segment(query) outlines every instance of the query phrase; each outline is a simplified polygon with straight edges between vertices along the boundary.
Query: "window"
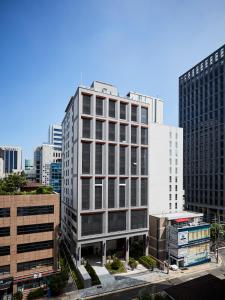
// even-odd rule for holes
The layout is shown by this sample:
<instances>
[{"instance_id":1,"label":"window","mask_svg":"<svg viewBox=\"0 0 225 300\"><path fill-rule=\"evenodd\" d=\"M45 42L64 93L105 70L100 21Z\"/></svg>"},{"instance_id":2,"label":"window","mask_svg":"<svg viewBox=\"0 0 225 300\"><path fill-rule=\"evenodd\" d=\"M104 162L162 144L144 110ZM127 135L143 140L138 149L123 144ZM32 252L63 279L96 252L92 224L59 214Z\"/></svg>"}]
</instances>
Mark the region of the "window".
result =
<instances>
[{"instance_id":1,"label":"window","mask_svg":"<svg viewBox=\"0 0 225 300\"><path fill-rule=\"evenodd\" d=\"M9 217L10 217L10 208L0 208L0 218Z\"/></svg>"},{"instance_id":2,"label":"window","mask_svg":"<svg viewBox=\"0 0 225 300\"><path fill-rule=\"evenodd\" d=\"M131 213L131 229L147 228L147 210L132 210Z\"/></svg>"},{"instance_id":3,"label":"window","mask_svg":"<svg viewBox=\"0 0 225 300\"><path fill-rule=\"evenodd\" d=\"M10 246L1 246L0 249L0 256L3 256L10 255Z\"/></svg>"},{"instance_id":4,"label":"window","mask_svg":"<svg viewBox=\"0 0 225 300\"><path fill-rule=\"evenodd\" d=\"M147 178L142 178L141 181L141 204L142 206L147 205L148 199L147 200L148 196L148 187Z\"/></svg>"},{"instance_id":5,"label":"window","mask_svg":"<svg viewBox=\"0 0 225 300\"><path fill-rule=\"evenodd\" d=\"M147 145L148 143L148 128L143 128L142 126L141 131L141 144L143 144Z\"/></svg>"},{"instance_id":6,"label":"window","mask_svg":"<svg viewBox=\"0 0 225 300\"><path fill-rule=\"evenodd\" d=\"M17 233L18 235L29 234L35 233L44 232L54 231L54 223L41 223L43 224L26 225L17 226Z\"/></svg>"},{"instance_id":7,"label":"window","mask_svg":"<svg viewBox=\"0 0 225 300\"><path fill-rule=\"evenodd\" d=\"M141 174L143 175L147 175L148 173L148 149L144 148L141 148Z\"/></svg>"},{"instance_id":8,"label":"window","mask_svg":"<svg viewBox=\"0 0 225 300\"><path fill-rule=\"evenodd\" d=\"M3 265L5 266L0 266L0 275L2 276L3 275L10 274L10 265Z\"/></svg>"},{"instance_id":9,"label":"window","mask_svg":"<svg viewBox=\"0 0 225 300\"><path fill-rule=\"evenodd\" d=\"M85 174L89 174L90 172L90 143L82 143L82 173Z\"/></svg>"},{"instance_id":10,"label":"window","mask_svg":"<svg viewBox=\"0 0 225 300\"><path fill-rule=\"evenodd\" d=\"M138 180L135 178L134 180L132 177L131 182L131 206L137 206L137 186Z\"/></svg>"},{"instance_id":11,"label":"window","mask_svg":"<svg viewBox=\"0 0 225 300\"><path fill-rule=\"evenodd\" d=\"M131 173L132 175L136 175L137 173L137 148L135 147L131 147Z\"/></svg>"},{"instance_id":12,"label":"window","mask_svg":"<svg viewBox=\"0 0 225 300\"><path fill-rule=\"evenodd\" d=\"M148 109L144 107L141 107L141 123L148 124Z\"/></svg>"},{"instance_id":13,"label":"window","mask_svg":"<svg viewBox=\"0 0 225 300\"><path fill-rule=\"evenodd\" d=\"M127 130L127 126L122 124L120 124L120 142L127 142L127 137L126 139L127 133L126 135Z\"/></svg>"},{"instance_id":14,"label":"window","mask_svg":"<svg viewBox=\"0 0 225 300\"><path fill-rule=\"evenodd\" d=\"M90 138L91 136L91 120L89 119L83 119L83 137L86 138Z\"/></svg>"},{"instance_id":15,"label":"window","mask_svg":"<svg viewBox=\"0 0 225 300\"><path fill-rule=\"evenodd\" d=\"M90 179L87 179L83 178L82 181L82 210L88 210L90 207Z\"/></svg>"},{"instance_id":16,"label":"window","mask_svg":"<svg viewBox=\"0 0 225 300\"><path fill-rule=\"evenodd\" d=\"M82 220L82 236L88 235L101 234L102 232L102 223L103 215L100 213L94 213L96 214L83 215L81 216Z\"/></svg>"},{"instance_id":17,"label":"window","mask_svg":"<svg viewBox=\"0 0 225 300\"><path fill-rule=\"evenodd\" d=\"M169 204L169 208L171 211L172 207L172 204L170 202Z\"/></svg>"},{"instance_id":18,"label":"window","mask_svg":"<svg viewBox=\"0 0 225 300\"><path fill-rule=\"evenodd\" d=\"M104 99L102 98L96 97L96 115L103 115L103 109Z\"/></svg>"},{"instance_id":19,"label":"window","mask_svg":"<svg viewBox=\"0 0 225 300\"><path fill-rule=\"evenodd\" d=\"M19 263L17 265L17 272L19 272L34 269L39 268L45 266L53 266L54 261L53 258L46 258L48 259L43 259L31 261Z\"/></svg>"},{"instance_id":20,"label":"window","mask_svg":"<svg viewBox=\"0 0 225 300\"><path fill-rule=\"evenodd\" d=\"M126 230L126 213L125 211L121 211L119 212L109 212L108 217L108 232L110 232L121 231Z\"/></svg>"},{"instance_id":21,"label":"window","mask_svg":"<svg viewBox=\"0 0 225 300\"><path fill-rule=\"evenodd\" d=\"M119 207L125 207L126 199L126 179L120 179L119 186Z\"/></svg>"},{"instance_id":22,"label":"window","mask_svg":"<svg viewBox=\"0 0 225 300\"><path fill-rule=\"evenodd\" d=\"M102 161L103 149L103 145L101 144L96 144L95 155L95 173L98 174L102 174Z\"/></svg>"},{"instance_id":23,"label":"window","mask_svg":"<svg viewBox=\"0 0 225 300\"><path fill-rule=\"evenodd\" d=\"M108 179L108 208L114 208L115 206L115 179Z\"/></svg>"},{"instance_id":24,"label":"window","mask_svg":"<svg viewBox=\"0 0 225 300\"><path fill-rule=\"evenodd\" d=\"M175 209L177 209L177 203L175 203Z\"/></svg>"},{"instance_id":25,"label":"window","mask_svg":"<svg viewBox=\"0 0 225 300\"><path fill-rule=\"evenodd\" d=\"M83 114L91 114L91 96L89 95L83 95Z\"/></svg>"},{"instance_id":26,"label":"window","mask_svg":"<svg viewBox=\"0 0 225 300\"><path fill-rule=\"evenodd\" d=\"M52 214L54 213L54 206L52 205L48 205L44 206L38 206L22 207L18 207L17 210L17 216L22 216L35 215Z\"/></svg>"},{"instance_id":27,"label":"window","mask_svg":"<svg viewBox=\"0 0 225 300\"><path fill-rule=\"evenodd\" d=\"M126 169L126 147L120 146L120 174L125 175Z\"/></svg>"},{"instance_id":28,"label":"window","mask_svg":"<svg viewBox=\"0 0 225 300\"><path fill-rule=\"evenodd\" d=\"M131 126L131 143L136 144L137 144L137 127L133 126Z\"/></svg>"},{"instance_id":29,"label":"window","mask_svg":"<svg viewBox=\"0 0 225 300\"><path fill-rule=\"evenodd\" d=\"M103 123L102 121L98 121L97 119L96 124L96 139L102 140L103 138Z\"/></svg>"},{"instance_id":30,"label":"window","mask_svg":"<svg viewBox=\"0 0 225 300\"><path fill-rule=\"evenodd\" d=\"M109 122L109 130L108 134L109 136L108 137L110 141L115 141L115 134L116 124L111 122Z\"/></svg>"},{"instance_id":31,"label":"window","mask_svg":"<svg viewBox=\"0 0 225 300\"><path fill-rule=\"evenodd\" d=\"M9 236L10 236L10 227L1 227L0 230L0 237Z\"/></svg>"},{"instance_id":32,"label":"window","mask_svg":"<svg viewBox=\"0 0 225 300\"><path fill-rule=\"evenodd\" d=\"M120 119L122 119L126 120L126 109L127 105L124 103L120 103Z\"/></svg>"},{"instance_id":33,"label":"window","mask_svg":"<svg viewBox=\"0 0 225 300\"><path fill-rule=\"evenodd\" d=\"M137 122L137 113L138 107L136 105L132 105L131 108L131 121L133 121Z\"/></svg>"},{"instance_id":34,"label":"window","mask_svg":"<svg viewBox=\"0 0 225 300\"><path fill-rule=\"evenodd\" d=\"M116 102L112 100L109 100L109 117L115 118L115 110Z\"/></svg>"},{"instance_id":35,"label":"window","mask_svg":"<svg viewBox=\"0 0 225 300\"><path fill-rule=\"evenodd\" d=\"M108 173L111 174L115 174L115 154L116 146L114 145L109 145L108 148Z\"/></svg>"},{"instance_id":36,"label":"window","mask_svg":"<svg viewBox=\"0 0 225 300\"><path fill-rule=\"evenodd\" d=\"M102 179L95 179L95 209L101 209L102 207L102 194L103 188Z\"/></svg>"},{"instance_id":37,"label":"window","mask_svg":"<svg viewBox=\"0 0 225 300\"><path fill-rule=\"evenodd\" d=\"M52 249L53 247L53 240L49 240L47 241L43 241L39 242L29 243L21 244L17 245L17 253L22 253L36 251L48 249Z\"/></svg>"}]
</instances>

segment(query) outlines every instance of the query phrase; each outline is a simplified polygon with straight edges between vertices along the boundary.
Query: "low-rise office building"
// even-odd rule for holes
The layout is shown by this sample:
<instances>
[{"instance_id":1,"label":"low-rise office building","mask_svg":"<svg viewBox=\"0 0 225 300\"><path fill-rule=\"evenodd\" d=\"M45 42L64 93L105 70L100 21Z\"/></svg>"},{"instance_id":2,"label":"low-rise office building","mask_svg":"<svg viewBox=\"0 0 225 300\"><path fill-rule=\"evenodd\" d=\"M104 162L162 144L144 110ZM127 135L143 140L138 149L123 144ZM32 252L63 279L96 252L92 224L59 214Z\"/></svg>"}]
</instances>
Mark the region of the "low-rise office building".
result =
<instances>
[{"instance_id":1,"label":"low-rise office building","mask_svg":"<svg viewBox=\"0 0 225 300\"><path fill-rule=\"evenodd\" d=\"M210 260L209 254L210 248L210 224L202 222L203 214L201 213L196 213L184 211L183 212L162 214L150 215L149 226L149 233L150 243L149 250L151 255L163 261L167 259L170 264L175 264L179 267L191 266L207 262Z\"/></svg>"},{"instance_id":2,"label":"low-rise office building","mask_svg":"<svg viewBox=\"0 0 225 300\"><path fill-rule=\"evenodd\" d=\"M58 254L57 245L57 241L59 222L59 194L53 193L51 194L37 194L15 195L0 195L0 285L0 299L5 295L11 295L17 291L20 290L25 292L31 288L39 286L46 277L57 270L57 258Z\"/></svg>"}]
</instances>

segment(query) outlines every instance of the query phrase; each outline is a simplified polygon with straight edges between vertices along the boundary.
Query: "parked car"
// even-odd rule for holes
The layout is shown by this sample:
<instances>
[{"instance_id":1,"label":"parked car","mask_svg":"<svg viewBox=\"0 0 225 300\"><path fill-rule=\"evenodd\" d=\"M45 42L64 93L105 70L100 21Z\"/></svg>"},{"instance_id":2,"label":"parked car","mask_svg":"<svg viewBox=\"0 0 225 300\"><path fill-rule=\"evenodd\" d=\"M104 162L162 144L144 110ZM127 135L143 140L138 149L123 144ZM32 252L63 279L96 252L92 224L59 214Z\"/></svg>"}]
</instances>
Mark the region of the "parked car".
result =
<instances>
[{"instance_id":1,"label":"parked car","mask_svg":"<svg viewBox=\"0 0 225 300\"><path fill-rule=\"evenodd\" d=\"M179 269L177 265L173 264L175 265L170 265L170 269L174 271L177 271Z\"/></svg>"}]
</instances>

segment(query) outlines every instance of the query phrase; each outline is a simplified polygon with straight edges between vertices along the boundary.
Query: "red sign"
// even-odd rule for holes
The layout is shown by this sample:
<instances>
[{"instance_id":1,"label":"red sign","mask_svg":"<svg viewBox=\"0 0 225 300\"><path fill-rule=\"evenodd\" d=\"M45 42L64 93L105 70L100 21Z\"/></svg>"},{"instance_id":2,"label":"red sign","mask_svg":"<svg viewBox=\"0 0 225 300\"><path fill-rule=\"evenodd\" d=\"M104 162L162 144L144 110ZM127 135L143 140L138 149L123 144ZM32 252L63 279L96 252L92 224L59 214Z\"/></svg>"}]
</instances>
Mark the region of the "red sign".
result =
<instances>
[{"instance_id":1,"label":"red sign","mask_svg":"<svg viewBox=\"0 0 225 300\"><path fill-rule=\"evenodd\" d=\"M186 222L190 219L187 218L180 218L175 220L177 223Z\"/></svg>"}]
</instances>

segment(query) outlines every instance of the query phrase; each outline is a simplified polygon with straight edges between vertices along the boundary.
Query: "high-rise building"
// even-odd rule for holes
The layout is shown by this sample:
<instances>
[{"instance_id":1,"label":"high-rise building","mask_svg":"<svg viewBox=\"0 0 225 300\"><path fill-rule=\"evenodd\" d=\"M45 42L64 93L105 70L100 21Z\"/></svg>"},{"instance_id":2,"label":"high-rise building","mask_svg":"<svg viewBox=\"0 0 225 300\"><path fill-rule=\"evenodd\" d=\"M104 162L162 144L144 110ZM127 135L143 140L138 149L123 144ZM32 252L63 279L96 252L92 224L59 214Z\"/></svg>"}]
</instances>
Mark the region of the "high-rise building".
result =
<instances>
[{"instance_id":1,"label":"high-rise building","mask_svg":"<svg viewBox=\"0 0 225 300\"><path fill-rule=\"evenodd\" d=\"M150 122L163 123L163 102L159 99L131 92L125 97L119 97L117 88L109 84L95 81L90 87L78 87L77 91L68 104L63 122L62 187L62 206L61 213L62 231L65 243L79 265L82 257L90 255L99 255L104 263L107 255L117 252L127 259L132 248L133 241L142 240L142 253L148 253L148 224L149 174L149 146L148 139Z\"/></svg>"},{"instance_id":2,"label":"high-rise building","mask_svg":"<svg viewBox=\"0 0 225 300\"><path fill-rule=\"evenodd\" d=\"M49 126L49 144L53 144L54 146L54 150L59 151L63 150L62 149L62 125L56 124L54 124Z\"/></svg>"},{"instance_id":3,"label":"high-rise building","mask_svg":"<svg viewBox=\"0 0 225 300\"><path fill-rule=\"evenodd\" d=\"M150 179L149 182L149 210L150 214L157 214L181 212L184 208L183 175L183 132L182 128L152 123L149 127L149 161L150 165L149 174Z\"/></svg>"},{"instance_id":4,"label":"high-rise building","mask_svg":"<svg viewBox=\"0 0 225 300\"><path fill-rule=\"evenodd\" d=\"M224 116L225 96L224 92L225 84L225 79L224 56L225 46L222 46L182 75L179 79L179 125L184 129L184 187L186 195L186 203L187 209L202 212L211 219L217 216L224 217L225 209L225 198L224 189L225 185L224 168L225 161L224 156L224 135L225 131L224 124Z\"/></svg>"},{"instance_id":5,"label":"high-rise building","mask_svg":"<svg viewBox=\"0 0 225 300\"><path fill-rule=\"evenodd\" d=\"M21 172L22 170L22 151L20 147L6 146L0 146L0 158L1 162L0 163L2 167L0 168L1 170L0 176L3 177L13 172Z\"/></svg>"},{"instance_id":6,"label":"high-rise building","mask_svg":"<svg viewBox=\"0 0 225 300\"><path fill-rule=\"evenodd\" d=\"M45 185L50 185L51 181L50 174L51 164L54 163L61 163L61 150L55 150L55 148L53 144L42 144L41 146L37 147L34 153L34 165L36 174L36 178L37 182L39 182Z\"/></svg>"}]
</instances>

